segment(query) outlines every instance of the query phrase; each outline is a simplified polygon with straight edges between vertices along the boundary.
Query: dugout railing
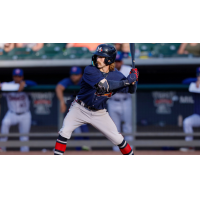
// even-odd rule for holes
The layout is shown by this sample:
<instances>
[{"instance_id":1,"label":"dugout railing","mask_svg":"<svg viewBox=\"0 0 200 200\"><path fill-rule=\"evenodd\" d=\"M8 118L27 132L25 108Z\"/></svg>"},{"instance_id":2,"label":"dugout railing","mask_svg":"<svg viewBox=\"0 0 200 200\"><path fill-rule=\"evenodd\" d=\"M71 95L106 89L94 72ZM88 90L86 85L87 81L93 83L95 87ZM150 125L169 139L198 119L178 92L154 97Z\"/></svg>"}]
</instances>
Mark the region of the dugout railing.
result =
<instances>
[{"instance_id":1,"label":"dugout railing","mask_svg":"<svg viewBox=\"0 0 200 200\"><path fill-rule=\"evenodd\" d=\"M194 137L194 141L186 142L184 139L185 135L182 128L184 118L192 114L194 105L194 100L192 96L188 91L188 85L178 85L138 85L137 94L132 96L133 104L132 110L133 122L133 132L129 134L122 134L124 135L133 136L133 140L129 142L135 148L152 148L173 147L177 148L182 147L200 147L200 133L199 129L195 129ZM16 129L13 129L10 134L6 135L0 134L0 138L7 136L9 138L7 142L0 141L0 147L15 148L22 146L27 146L40 149L45 148L54 148L56 138L58 134L57 132L61 127L64 116L59 110L60 105L55 94L55 85L43 85L26 88L26 92L31 93L31 106L32 112L36 120L37 117L35 112L42 112L42 106L45 107L42 103L51 104L50 115L40 113L38 121L47 123L44 125L33 121L32 130L29 134L23 134L29 136L30 140L25 142L20 142L18 138L21 134L17 133ZM68 147L74 148L78 146L87 146L93 148L111 148L112 146L111 142L106 139L102 134L92 130L88 133L73 134L71 139L68 143ZM69 100L74 93L78 91L79 87L69 87L65 94L65 99ZM1 98L1 114L0 119L2 119L7 109L5 99Z\"/></svg>"}]
</instances>

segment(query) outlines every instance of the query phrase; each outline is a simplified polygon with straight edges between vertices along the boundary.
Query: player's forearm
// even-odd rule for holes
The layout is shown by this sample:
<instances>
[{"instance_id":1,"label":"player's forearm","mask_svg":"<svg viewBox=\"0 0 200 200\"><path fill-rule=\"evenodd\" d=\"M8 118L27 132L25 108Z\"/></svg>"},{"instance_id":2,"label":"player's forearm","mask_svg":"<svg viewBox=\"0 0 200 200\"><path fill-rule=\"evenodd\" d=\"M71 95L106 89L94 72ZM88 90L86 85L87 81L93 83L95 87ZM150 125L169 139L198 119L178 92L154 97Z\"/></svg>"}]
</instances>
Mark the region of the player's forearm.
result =
<instances>
[{"instance_id":1,"label":"player's forearm","mask_svg":"<svg viewBox=\"0 0 200 200\"><path fill-rule=\"evenodd\" d=\"M19 92L23 91L25 86L25 82L23 80L20 84L18 91Z\"/></svg>"},{"instance_id":2,"label":"player's forearm","mask_svg":"<svg viewBox=\"0 0 200 200\"><path fill-rule=\"evenodd\" d=\"M118 81L114 81L108 80L109 90L110 91L111 91L125 87L129 86L130 85L126 80Z\"/></svg>"},{"instance_id":3,"label":"player's forearm","mask_svg":"<svg viewBox=\"0 0 200 200\"><path fill-rule=\"evenodd\" d=\"M64 99L63 90L57 86L56 89L56 93L57 97L61 103L64 103Z\"/></svg>"}]
</instances>

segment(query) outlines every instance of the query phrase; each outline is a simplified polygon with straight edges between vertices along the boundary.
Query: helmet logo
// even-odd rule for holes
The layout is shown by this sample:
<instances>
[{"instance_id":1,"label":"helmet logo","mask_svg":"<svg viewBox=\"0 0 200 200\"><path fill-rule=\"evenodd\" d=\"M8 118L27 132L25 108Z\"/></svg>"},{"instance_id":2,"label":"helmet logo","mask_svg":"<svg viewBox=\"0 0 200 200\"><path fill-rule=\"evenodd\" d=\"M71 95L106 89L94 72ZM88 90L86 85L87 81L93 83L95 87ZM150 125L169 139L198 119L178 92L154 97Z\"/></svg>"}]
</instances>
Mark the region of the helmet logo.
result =
<instances>
[{"instance_id":1,"label":"helmet logo","mask_svg":"<svg viewBox=\"0 0 200 200\"><path fill-rule=\"evenodd\" d=\"M100 52L102 52L102 50L103 52L102 47L97 47L97 51Z\"/></svg>"}]
</instances>

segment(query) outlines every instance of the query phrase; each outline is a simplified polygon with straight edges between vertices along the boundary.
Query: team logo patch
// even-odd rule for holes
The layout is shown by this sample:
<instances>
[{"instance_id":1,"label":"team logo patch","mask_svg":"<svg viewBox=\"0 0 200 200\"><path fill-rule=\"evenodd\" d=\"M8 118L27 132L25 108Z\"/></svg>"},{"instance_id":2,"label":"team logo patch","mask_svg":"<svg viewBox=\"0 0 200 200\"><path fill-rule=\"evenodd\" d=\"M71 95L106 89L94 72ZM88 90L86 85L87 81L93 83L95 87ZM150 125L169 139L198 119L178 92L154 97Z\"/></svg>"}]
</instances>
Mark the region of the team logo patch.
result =
<instances>
[{"instance_id":1,"label":"team logo patch","mask_svg":"<svg viewBox=\"0 0 200 200\"><path fill-rule=\"evenodd\" d=\"M100 94L96 92L95 95L99 97L102 96L109 98L111 98L113 93L112 92L103 94Z\"/></svg>"},{"instance_id":2,"label":"team logo patch","mask_svg":"<svg viewBox=\"0 0 200 200\"><path fill-rule=\"evenodd\" d=\"M16 69L15 72L16 74L20 74L20 70L18 69Z\"/></svg>"},{"instance_id":3,"label":"team logo patch","mask_svg":"<svg viewBox=\"0 0 200 200\"><path fill-rule=\"evenodd\" d=\"M74 72L78 71L77 70L77 67L73 67L72 70Z\"/></svg>"},{"instance_id":4,"label":"team logo patch","mask_svg":"<svg viewBox=\"0 0 200 200\"><path fill-rule=\"evenodd\" d=\"M98 47L97 50L98 52L102 52L102 50L103 52L102 47Z\"/></svg>"}]
</instances>

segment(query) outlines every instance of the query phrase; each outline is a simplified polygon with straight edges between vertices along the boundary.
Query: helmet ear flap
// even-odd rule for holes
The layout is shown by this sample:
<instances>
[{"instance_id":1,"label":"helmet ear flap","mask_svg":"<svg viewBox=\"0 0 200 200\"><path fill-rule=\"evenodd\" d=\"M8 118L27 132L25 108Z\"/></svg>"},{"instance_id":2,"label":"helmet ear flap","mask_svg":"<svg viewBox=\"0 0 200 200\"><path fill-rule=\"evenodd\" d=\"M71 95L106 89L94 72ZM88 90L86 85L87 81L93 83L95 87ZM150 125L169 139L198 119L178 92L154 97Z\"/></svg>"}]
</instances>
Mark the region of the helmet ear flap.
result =
<instances>
[{"instance_id":1,"label":"helmet ear flap","mask_svg":"<svg viewBox=\"0 0 200 200\"><path fill-rule=\"evenodd\" d=\"M106 57L105 59L105 63L106 65L110 65L114 62L112 62L110 57Z\"/></svg>"}]
</instances>

